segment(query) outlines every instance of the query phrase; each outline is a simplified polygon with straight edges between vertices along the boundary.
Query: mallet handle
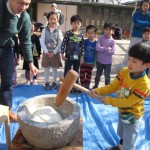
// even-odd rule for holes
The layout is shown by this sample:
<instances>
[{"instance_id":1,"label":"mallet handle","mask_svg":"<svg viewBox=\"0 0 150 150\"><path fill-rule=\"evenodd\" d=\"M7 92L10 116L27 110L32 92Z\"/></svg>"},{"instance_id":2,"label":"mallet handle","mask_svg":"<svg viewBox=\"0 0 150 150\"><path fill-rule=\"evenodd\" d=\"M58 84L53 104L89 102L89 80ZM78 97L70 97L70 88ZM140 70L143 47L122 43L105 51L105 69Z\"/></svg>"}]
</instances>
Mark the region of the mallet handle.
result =
<instances>
[{"instance_id":1,"label":"mallet handle","mask_svg":"<svg viewBox=\"0 0 150 150\"><path fill-rule=\"evenodd\" d=\"M74 88L79 90L89 95L91 92L90 90L85 88L82 86L78 84L74 83L73 86ZM102 97L102 96L97 94L93 94L94 96L95 97L99 99L103 98ZM60 81L63 82L64 78L60 78Z\"/></svg>"}]
</instances>

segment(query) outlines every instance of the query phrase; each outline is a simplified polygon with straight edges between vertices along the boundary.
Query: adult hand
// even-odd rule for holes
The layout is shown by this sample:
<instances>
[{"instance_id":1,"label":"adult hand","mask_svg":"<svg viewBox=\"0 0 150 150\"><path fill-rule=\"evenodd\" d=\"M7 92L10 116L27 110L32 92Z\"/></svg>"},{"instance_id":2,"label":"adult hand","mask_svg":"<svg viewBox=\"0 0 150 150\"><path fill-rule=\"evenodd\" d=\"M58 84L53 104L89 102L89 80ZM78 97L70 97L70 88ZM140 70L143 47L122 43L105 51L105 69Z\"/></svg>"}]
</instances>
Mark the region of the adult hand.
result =
<instances>
[{"instance_id":1,"label":"adult hand","mask_svg":"<svg viewBox=\"0 0 150 150\"><path fill-rule=\"evenodd\" d=\"M29 63L29 66L30 70L34 76L37 75L38 71L38 70L34 65L33 63Z\"/></svg>"}]
</instances>

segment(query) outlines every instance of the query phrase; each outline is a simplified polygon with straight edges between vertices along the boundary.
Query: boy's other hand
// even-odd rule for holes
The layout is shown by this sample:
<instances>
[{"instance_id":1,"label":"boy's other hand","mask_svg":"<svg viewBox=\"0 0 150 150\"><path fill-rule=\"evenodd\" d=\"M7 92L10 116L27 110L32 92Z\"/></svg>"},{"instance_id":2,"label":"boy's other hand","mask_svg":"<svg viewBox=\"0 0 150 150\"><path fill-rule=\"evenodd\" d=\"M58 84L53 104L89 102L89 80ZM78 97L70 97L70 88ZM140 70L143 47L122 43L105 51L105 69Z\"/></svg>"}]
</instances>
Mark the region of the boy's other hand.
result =
<instances>
[{"instance_id":1,"label":"boy's other hand","mask_svg":"<svg viewBox=\"0 0 150 150\"><path fill-rule=\"evenodd\" d=\"M61 57L63 61L69 60L63 55L65 54L61 54Z\"/></svg>"},{"instance_id":2,"label":"boy's other hand","mask_svg":"<svg viewBox=\"0 0 150 150\"><path fill-rule=\"evenodd\" d=\"M80 65L82 65L84 62L83 57L81 57L80 61Z\"/></svg>"},{"instance_id":3,"label":"boy's other hand","mask_svg":"<svg viewBox=\"0 0 150 150\"><path fill-rule=\"evenodd\" d=\"M96 94L96 90L94 89L92 89L89 94L90 97L92 98L96 97L93 95Z\"/></svg>"}]
</instances>

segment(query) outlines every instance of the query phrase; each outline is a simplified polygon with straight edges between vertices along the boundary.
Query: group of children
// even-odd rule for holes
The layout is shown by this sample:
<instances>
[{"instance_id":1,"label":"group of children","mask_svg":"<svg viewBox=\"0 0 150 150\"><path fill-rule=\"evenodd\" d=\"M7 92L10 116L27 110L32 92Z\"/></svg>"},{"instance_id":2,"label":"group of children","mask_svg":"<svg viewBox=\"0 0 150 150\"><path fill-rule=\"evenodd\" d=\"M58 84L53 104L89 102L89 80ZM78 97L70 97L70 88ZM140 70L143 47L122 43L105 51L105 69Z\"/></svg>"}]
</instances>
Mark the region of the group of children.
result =
<instances>
[{"instance_id":1,"label":"group of children","mask_svg":"<svg viewBox=\"0 0 150 150\"><path fill-rule=\"evenodd\" d=\"M96 65L97 68L95 80L95 84L91 91L90 96L94 98L94 93L101 95L105 95L99 100L106 105L111 105L119 108L118 125L118 130L117 130L123 150L131 150L135 149L135 141L138 134L138 127L140 119L144 112L144 107L143 103L145 98L149 96L150 92L150 87L149 80L146 74L146 69L150 67L150 45L148 41L150 40L150 29L146 27L143 33L143 41L134 45L130 49L128 53L128 67L121 69L114 80L110 83L110 76L112 61L112 57L115 53L115 42L113 38L112 39L113 26L111 22L105 22L103 32L105 33L99 37L98 41L96 41L97 28L93 25L88 25L86 28L86 39L84 39L82 34L79 31L82 24L82 19L80 15L75 15L71 17L70 21L72 28L71 30L67 31L63 38L62 32L57 24L58 20L58 15L54 12L50 12L48 15L48 25L42 30L41 39L41 49L43 50L42 61L42 67L44 67L45 85L45 89L50 89L50 84L49 80L50 72L51 67L53 72L53 77L52 88L57 88L57 69L62 66L61 59L64 61L64 78L70 69L74 70L80 74L80 84L86 88L90 89L90 85L92 74L93 67ZM98 87L99 85L100 78L103 72L104 69L105 83L106 86L102 87ZM109 96L105 96L106 95L115 92L117 93L117 97L113 98ZM40 50L32 57L36 56L36 60L39 59L40 54ZM30 81L28 69L26 67L26 78ZM33 81L37 80L37 76L33 77ZM118 145L116 149L121 149ZM75 82L79 83L79 79Z\"/></svg>"},{"instance_id":2,"label":"group of children","mask_svg":"<svg viewBox=\"0 0 150 150\"><path fill-rule=\"evenodd\" d=\"M93 25L88 25L86 28L86 40L83 36L79 31L82 24L82 19L80 15L75 15L71 17L70 22L72 29L67 31L63 37L61 31L57 25L58 18L56 13L52 12L48 16L48 26L42 30L41 39L41 45L43 52L42 67L44 67L45 79L45 88L50 90L49 75L50 66L53 71L53 80L52 87L55 88L57 84L56 82L57 76L57 69L62 66L61 61L62 58L64 62L64 78L67 73L71 68L80 74L80 84L86 88L90 89L90 85L92 74L93 67L97 64L97 71L95 79L95 84L94 88L98 86L99 81L104 69L105 77L105 84L110 84L110 75L112 60L112 56L115 51L115 43L113 37L112 39L113 26L111 22L106 22L104 25L104 35L100 37L98 41L96 41L96 37L97 31L96 27ZM79 78L76 82L79 83ZM60 57L59 57L61 53L61 58Z\"/></svg>"}]
</instances>

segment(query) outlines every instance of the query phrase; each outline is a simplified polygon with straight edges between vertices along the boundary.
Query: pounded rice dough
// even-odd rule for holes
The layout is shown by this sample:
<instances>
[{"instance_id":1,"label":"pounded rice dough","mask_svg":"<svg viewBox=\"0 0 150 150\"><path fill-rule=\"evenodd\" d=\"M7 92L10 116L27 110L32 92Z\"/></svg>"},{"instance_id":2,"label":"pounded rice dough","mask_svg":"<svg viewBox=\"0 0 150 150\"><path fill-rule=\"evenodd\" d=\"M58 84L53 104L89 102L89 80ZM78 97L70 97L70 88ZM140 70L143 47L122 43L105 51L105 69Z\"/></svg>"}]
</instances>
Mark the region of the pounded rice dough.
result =
<instances>
[{"instance_id":1,"label":"pounded rice dough","mask_svg":"<svg viewBox=\"0 0 150 150\"><path fill-rule=\"evenodd\" d=\"M41 123L39 122L43 123L44 122L47 123L51 123L49 124L53 123L58 122L62 120L62 118L58 112L53 108L50 106L45 106L39 109L35 112L32 114L31 120Z\"/></svg>"}]
</instances>

